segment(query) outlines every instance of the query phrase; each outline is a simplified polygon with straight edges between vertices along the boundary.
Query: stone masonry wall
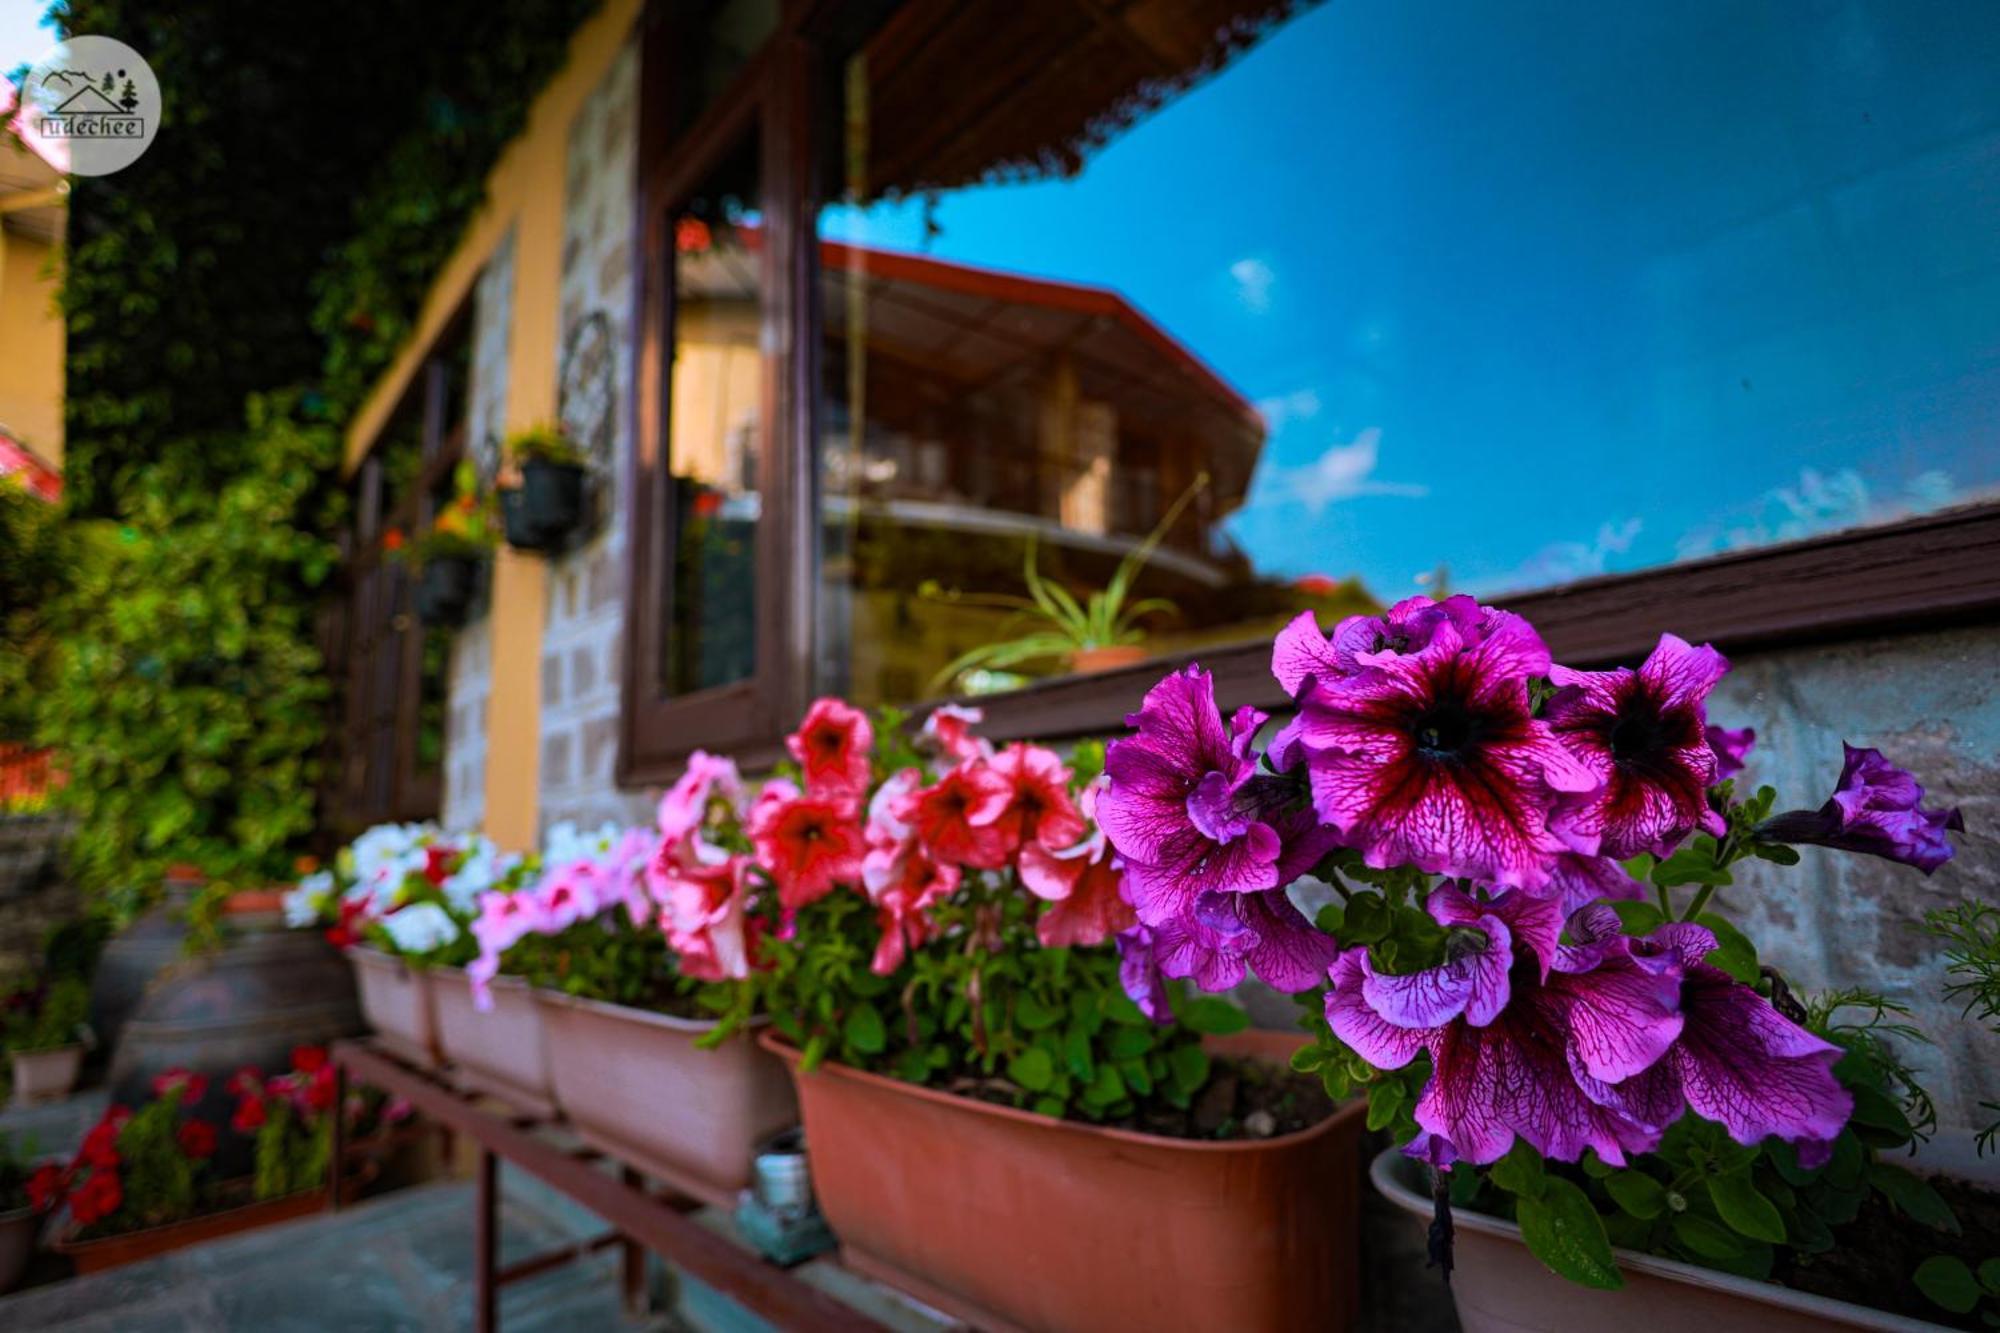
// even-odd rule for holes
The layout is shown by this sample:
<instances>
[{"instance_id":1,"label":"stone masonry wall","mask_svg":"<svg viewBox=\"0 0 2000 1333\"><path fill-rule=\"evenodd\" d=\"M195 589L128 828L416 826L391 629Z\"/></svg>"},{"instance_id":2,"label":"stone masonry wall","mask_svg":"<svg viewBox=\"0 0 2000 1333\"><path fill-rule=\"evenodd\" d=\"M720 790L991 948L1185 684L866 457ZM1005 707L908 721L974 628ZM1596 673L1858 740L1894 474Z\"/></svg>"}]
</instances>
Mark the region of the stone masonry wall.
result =
<instances>
[{"instance_id":1,"label":"stone masonry wall","mask_svg":"<svg viewBox=\"0 0 2000 1333\"><path fill-rule=\"evenodd\" d=\"M586 545L551 562L542 667L540 810L543 829L566 819L590 826L608 819L631 823L651 822L651 804L642 794L620 791L614 779L621 683L626 541L622 495L609 495L603 525ZM584 320L601 311L610 321L614 362L612 482L623 481L630 449L630 299L635 239L631 234L637 144L638 52L635 42L622 53L571 124L568 146L561 309L563 339Z\"/></svg>"},{"instance_id":2,"label":"stone masonry wall","mask_svg":"<svg viewBox=\"0 0 2000 1333\"><path fill-rule=\"evenodd\" d=\"M486 740L485 722L491 684L492 652L490 615L481 614L456 634L449 665L442 821L446 828L469 831L480 828L484 812ZM514 280L514 245L511 233L500 244L476 284L473 298L471 366L468 411L468 449L477 456L487 438L503 435Z\"/></svg>"}]
</instances>

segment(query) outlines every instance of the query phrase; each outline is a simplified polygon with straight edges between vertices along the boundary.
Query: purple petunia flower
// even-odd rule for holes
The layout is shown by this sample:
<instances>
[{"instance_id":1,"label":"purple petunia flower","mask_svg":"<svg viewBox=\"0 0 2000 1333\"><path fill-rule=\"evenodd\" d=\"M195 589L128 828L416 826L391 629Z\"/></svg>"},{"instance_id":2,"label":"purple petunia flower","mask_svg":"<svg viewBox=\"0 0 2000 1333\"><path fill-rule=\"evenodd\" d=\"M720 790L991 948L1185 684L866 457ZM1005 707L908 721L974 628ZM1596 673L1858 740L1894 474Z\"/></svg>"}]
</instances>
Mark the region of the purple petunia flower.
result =
<instances>
[{"instance_id":1,"label":"purple petunia flower","mask_svg":"<svg viewBox=\"0 0 2000 1333\"><path fill-rule=\"evenodd\" d=\"M1289 900L1282 888L1249 893L1209 893L1198 896L1191 912L1167 920L1153 932L1153 950L1160 970L1166 977L1191 979L1202 990L1213 992L1229 990L1242 982L1247 972L1282 993L1296 993L1321 985L1338 951L1337 942L1314 927Z\"/></svg>"},{"instance_id":2,"label":"purple petunia flower","mask_svg":"<svg viewBox=\"0 0 2000 1333\"><path fill-rule=\"evenodd\" d=\"M1730 729L1711 724L1706 727L1706 739L1716 758L1716 781L1726 779L1743 770L1756 738L1755 730L1751 728Z\"/></svg>"},{"instance_id":3,"label":"purple petunia flower","mask_svg":"<svg viewBox=\"0 0 2000 1333\"><path fill-rule=\"evenodd\" d=\"M1375 974L1364 957L1363 999L1378 1015L1404 1028L1436 1027L1461 1016L1475 1027L1490 1024L1506 1007L1511 994L1510 977L1519 947L1538 962L1538 975L1544 980L1557 949L1563 923L1556 900L1517 890L1506 891L1490 901L1478 901L1458 888L1446 886L1431 893L1424 906L1439 924L1452 929L1445 963L1410 975Z\"/></svg>"},{"instance_id":4,"label":"purple petunia flower","mask_svg":"<svg viewBox=\"0 0 2000 1333\"><path fill-rule=\"evenodd\" d=\"M1215 704L1211 677L1193 664L1164 678L1148 692L1141 710L1126 719L1138 734L1111 743L1106 758L1107 785L1095 805L1098 822L1125 864L1127 892L1142 922L1155 928L1189 917L1200 894L1249 893L1280 887L1310 866L1331 842L1317 831L1294 780L1260 773L1250 745L1266 716L1251 708L1240 709L1226 726Z\"/></svg>"},{"instance_id":5,"label":"purple petunia flower","mask_svg":"<svg viewBox=\"0 0 2000 1333\"><path fill-rule=\"evenodd\" d=\"M1123 990L1144 1015L1156 1023L1164 1025L1174 1021L1165 981L1160 970L1152 931L1141 923L1119 932L1115 940L1120 960L1120 979Z\"/></svg>"},{"instance_id":6,"label":"purple petunia flower","mask_svg":"<svg viewBox=\"0 0 2000 1333\"><path fill-rule=\"evenodd\" d=\"M1619 862L1607 857L1567 852L1556 857L1545 891L1557 900L1564 919L1593 903L1608 901L1630 901L1646 898L1646 887L1631 876Z\"/></svg>"},{"instance_id":7,"label":"purple petunia flower","mask_svg":"<svg viewBox=\"0 0 2000 1333\"><path fill-rule=\"evenodd\" d=\"M1717 779L1717 756L1709 745L1704 700L1728 669L1727 660L1711 646L1694 647L1668 633L1639 668L1583 673L1555 665L1548 674L1559 688L1543 713L1550 728L1602 784L1594 797L1564 812L1561 829L1572 839L1620 860L1646 851L1662 858L1699 826L1718 834L1724 831L1706 801L1706 791Z\"/></svg>"},{"instance_id":8,"label":"purple petunia flower","mask_svg":"<svg viewBox=\"0 0 2000 1333\"><path fill-rule=\"evenodd\" d=\"M1928 875L1956 853L1945 831L1964 831L1963 819L1959 808L1922 809L1924 789L1911 774L1888 761L1878 750L1843 744L1845 763L1832 797L1817 811L1791 811L1772 817L1757 828L1757 837L1770 842L1819 845L1873 855L1917 867Z\"/></svg>"},{"instance_id":9,"label":"purple petunia flower","mask_svg":"<svg viewBox=\"0 0 2000 1333\"><path fill-rule=\"evenodd\" d=\"M1314 612L1303 612L1277 634L1273 646L1272 672L1289 696L1298 697L1310 679L1348 677L1395 656L1418 653L1428 646L1438 625L1451 623L1466 643L1476 643L1491 623L1492 612L1467 595L1455 595L1439 601L1420 595L1403 600L1381 615L1355 615L1343 619L1329 635L1321 632Z\"/></svg>"},{"instance_id":10,"label":"purple petunia flower","mask_svg":"<svg viewBox=\"0 0 2000 1333\"><path fill-rule=\"evenodd\" d=\"M1571 848L1551 827L1551 812L1596 790L1597 778L1530 711L1529 680L1550 670L1549 651L1524 619L1487 609L1476 636L1469 638L1452 619L1438 622L1421 652L1381 656L1356 676L1315 679L1304 693L1285 747L1272 746L1276 758L1302 757L1308 769L1315 810L1373 868L1413 865L1426 872L1532 889L1548 881L1554 856Z\"/></svg>"},{"instance_id":11,"label":"purple petunia flower","mask_svg":"<svg viewBox=\"0 0 2000 1333\"><path fill-rule=\"evenodd\" d=\"M1808 1161L1841 1131L1852 1111L1852 1098L1831 1072L1844 1051L1785 1018L1755 990L1702 960L1718 943L1711 931L1689 922L1664 925L1633 945L1634 952L1670 963L1680 978L1681 1035L1658 1064L1625 1084L1592 1089L1606 1102L1642 1123L1669 1124L1686 1108L1723 1125L1735 1141L1751 1146L1772 1135L1797 1143Z\"/></svg>"}]
</instances>

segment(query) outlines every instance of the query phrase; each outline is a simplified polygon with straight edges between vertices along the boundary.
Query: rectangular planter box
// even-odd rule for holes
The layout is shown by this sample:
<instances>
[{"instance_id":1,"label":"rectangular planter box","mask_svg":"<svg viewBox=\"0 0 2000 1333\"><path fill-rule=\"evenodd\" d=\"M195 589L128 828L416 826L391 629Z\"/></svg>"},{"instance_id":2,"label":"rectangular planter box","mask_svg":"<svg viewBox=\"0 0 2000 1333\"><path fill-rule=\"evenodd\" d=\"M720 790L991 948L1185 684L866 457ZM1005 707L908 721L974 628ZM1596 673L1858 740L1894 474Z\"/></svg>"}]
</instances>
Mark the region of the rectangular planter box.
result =
<instances>
[{"instance_id":1,"label":"rectangular planter box","mask_svg":"<svg viewBox=\"0 0 2000 1333\"><path fill-rule=\"evenodd\" d=\"M709 1203L731 1208L749 1183L755 1146L766 1138L797 1123L799 1111L785 1066L743 1033L709 1051L694 1044L716 1026L713 1021L682 1018L539 990L555 1093L572 1127L590 1144Z\"/></svg>"},{"instance_id":2,"label":"rectangular planter box","mask_svg":"<svg viewBox=\"0 0 2000 1333\"><path fill-rule=\"evenodd\" d=\"M519 978L500 976L491 981L493 1007L487 1011L476 1009L469 981L461 968L432 968L430 983L441 1051L460 1085L471 1090L491 1094L532 1115L553 1116L557 1106L551 1078L541 1011L528 984Z\"/></svg>"},{"instance_id":3,"label":"rectangular planter box","mask_svg":"<svg viewBox=\"0 0 2000 1333\"><path fill-rule=\"evenodd\" d=\"M1358 1305L1358 1142L1366 1109L1355 1102L1310 1129L1276 1138L1227 1142L1174 1139L1062 1121L920 1087L830 1063L811 1073L797 1072L798 1053L768 1033L759 1039L793 1064L805 1125L813 1189L847 1262L985 1330L1096 1333L1106 1330L1227 1330L1231 1333L1333 1333L1350 1325ZM1211 1043L1214 1053L1285 1061L1302 1040L1293 1034L1247 1032Z\"/></svg>"},{"instance_id":4,"label":"rectangular planter box","mask_svg":"<svg viewBox=\"0 0 2000 1333\"><path fill-rule=\"evenodd\" d=\"M359 1001L364 1017L382 1046L396 1056L420 1067L435 1068L440 1062L430 980L425 971L413 968L398 958L371 948L353 947L347 952L354 969Z\"/></svg>"},{"instance_id":5,"label":"rectangular planter box","mask_svg":"<svg viewBox=\"0 0 2000 1333\"><path fill-rule=\"evenodd\" d=\"M1923 1333L1939 1325L1664 1258L1622 1249L1615 1251L1626 1285L1610 1291L1581 1287L1551 1272L1527 1250L1515 1223L1467 1210L1453 1209L1455 1267L1450 1287L1464 1333L1590 1333L1610 1329L1666 1333L1801 1333L1839 1329ZM1377 1156L1370 1177L1384 1197L1428 1228L1432 1216L1432 1199L1414 1186L1418 1168L1394 1148Z\"/></svg>"},{"instance_id":6,"label":"rectangular planter box","mask_svg":"<svg viewBox=\"0 0 2000 1333\"><path fill-rule=\"evenodd\" d=\"M169 1224L81 1242L61 1234L49 1244L52 1250L71 1259L79 1274L89 1274L126 1265L213 1240L319 1213L327 1207L328 1190L324 1187L242 1205ZM372 1170L351 1174L342 1184L342 1203L355 1201L374 1174Z\"/></svg>"}]
</instances>

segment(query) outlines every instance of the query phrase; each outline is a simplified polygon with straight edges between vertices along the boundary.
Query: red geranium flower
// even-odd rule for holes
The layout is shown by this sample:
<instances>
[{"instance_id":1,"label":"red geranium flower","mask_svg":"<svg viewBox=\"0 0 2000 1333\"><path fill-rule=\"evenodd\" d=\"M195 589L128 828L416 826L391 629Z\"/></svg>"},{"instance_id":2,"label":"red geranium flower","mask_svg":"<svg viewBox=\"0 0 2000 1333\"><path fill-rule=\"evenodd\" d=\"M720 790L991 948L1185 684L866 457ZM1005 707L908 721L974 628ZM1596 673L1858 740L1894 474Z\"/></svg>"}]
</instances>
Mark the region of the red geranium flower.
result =
<instances>
[{"instance_id":1,"label":"red geranium flower","mask_svg":"<svg viewBox=\"0 0 2000 1333\"><path fill-rule=\"evenodd\" d=\"M321 1070L328 1063L326 1050L323 1046L301 1045L292 1048L291 1055L292 1068L302 1073L313 1074Z\"/></svg>"},{"instance_id":2,"label":"red geranium flower","mask_svg":"<svg viewBox=\"0 0 2000 1333\"><path fill-rule=\"evenodd\" d=\"M981 761L973 761L959 765L930 787L914 791L895 802L889 814L911 829L934 862L995 870L1006 863L1009 852L1006 831L996 825L1015 795L1011 781Z\"/></svg>"},{"instance_id":3,"label":"red geranium flower","mask_svg":"<svg viewBox=\"0 0 2000 1333\"><path fill-rule=\"evenodd\" d=\"M240 1135L253 1135L266 1121L267 1115L265 1104L261 1097L246 1095L239 1100L231 1119L231 1128Z\"/></svg>"},{"instance_id":4,"label":"red geranium flower","mask_svg":"<svg viewBox=\"0 0 2000 1333\"><path fill-rule=\"evenodd\" d=\"M837 883L859 883L865 843L855 802L850 797L833 795L801 796L788 783L771 783L750 813L746 826L759 864L777 882L781 907L789 913L829 893Z\"/></svg>"},{"instance_id":5,"label":"red geranium flower","mask_svg":"<svg viewBox=\"0 0 2000 1333\"><path fill-rule=\"evenodd\" d=\"M116 1144L124 1121L108 1114L86 1134L78 1154L78 1161L96 1168L114 1168L122 1161Z\"/></svg>"},{"instance_id":6,"label":"red geranium flower","mask_svg":"<svg viewBox=\"0 0 2000 1333\"><path fill-rule=\"evenodd\" d=\"M213 1124L205 1120L192 1119L179 1126L176 1137L181 1149L189 1158L200 1160L213 1156L217 1146L217 1132Z\"/></svg>"},{"instance_id":7,"label":"red geranium flower","mask_svg":"<svg viewBox=\"0 0 2000 1333\"><path fill-rule=\"evenodd\" d=\"M868 788L873 732L866 714L836 698L822 697L812 704L797 731L786 738L788 750L802 768L808 793L841 793L859 797Z\"/></svg>"},{"instance_id":8,"label":"red geranium flower","mask_svg":"<svg viewBox=\"0 0 2000 1333\"><path fill-rule=\"evenodd\" d=\"M92 1170L87 1180L70 1195L69 1202L71 1214L79 1226L87 1226L115 1213L123 1203L122 1183L116 1171L106 1168Z\"/></svg>"},{"instance_id":9,"label":"red geranium flower","mask_svg":"<svg viewBox=\"0 0 2000 1333\"><path fill-rule=\"evenodd\" d=\"M304 1089L303 1098L305 1105L315 1112L324 1112L333 1106L335 1098L335 1069L328 1064L317 1069Z\"/></svg>"},{"instance_id":10,"label":"red geranium flower","mask_svg":"<svg viewBox=\"0 0 2000 1333\"><path fill-rule=\"evenodd\" d=\"M26 1190L31 1204L37 1211L48 1212L60 1203L66 1190L65 1172L58 1164L50 1163L37 1167L26 1183Z\"/></svg>"}]
</instances>

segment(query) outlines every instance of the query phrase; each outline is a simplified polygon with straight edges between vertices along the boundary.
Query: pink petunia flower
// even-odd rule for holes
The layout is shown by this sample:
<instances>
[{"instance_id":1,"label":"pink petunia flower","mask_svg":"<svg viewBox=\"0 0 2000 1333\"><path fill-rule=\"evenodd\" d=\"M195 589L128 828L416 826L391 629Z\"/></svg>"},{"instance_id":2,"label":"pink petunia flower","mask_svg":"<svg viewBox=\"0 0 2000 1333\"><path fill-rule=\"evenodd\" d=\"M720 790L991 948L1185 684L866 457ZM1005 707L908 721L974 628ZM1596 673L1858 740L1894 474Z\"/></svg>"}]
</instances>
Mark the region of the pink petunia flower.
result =
<instances>
[{"instance_id":1,"label":"pink petunia flower","mask_svg":"<svg viewBox=\"0 0 2000 1333\"><path fill-rule=\"evenodd\" d=\"M983 709L946 703L938 705L926 717L919 734L920 745L955 762L990 757L993 752L991 743L973 734L971 728L983 721Z\"/></svg>"},{"instance_id":2,"label":"pink petunia flower","mask_svg":"<svg viewBox=\"0 0 2000 1333\"><path fill-rule=\"evenodd\" d=\"M786 738L787 749L802 768L808 793L842 793L857 797L866 791L870 778L870 754L873 742L873 729L865 713L832 696L813 701L798 730Z\"/></svg>"},{"instance_id":3,"label":"pink petunia flower","mask_svg":"<svg viewBox=\"0 0 2000 1333\"><path fill-rule=\"evenodd\" d=\"M754 939L747 908L750 895L749 858L738 856L720 864L679 868L669 877L666 903L659 915L659 922L677 956L681 974L703 981L743 979L753 971L752 954Z\"/></svg>"},{"instance_id":4,"label":"pink petunia flower","mask_svg":"<svg viewBox=\"0 0 2000 1333\"><path fill-rule=\"evenodd\" d=\"M838 884L858 884L861 876L861 860L866 848L854 798L847 794L801 795L789 783L771 782L751 810L746 826L758 863L777 885L781 907L788 915L831 891Z\"/></svg>"},{"instance_id":5,"label":"pink petunia flower","mask_svg":"<svg viewBox=\"0 0 2000 1333\"><path fill-rule=\"evenodd\" d=\"M1602 672L1581 672L1554 665L1548 675L1559 688L1543 714L1552 731L1601 784L1595 794L1563 812L1562 830L1582 850L1598 850L1619 860L1645 852L1664 858L1698 827L1719 835L1724 827L1706 801L1707 788L1717 781L1717 760L1708 740L1705 699L1729 668L1725 657L1707 644L1697 648L1667 633L1637 671L1624 668Z\"/></svg>"},{"instance_id":6,"label":"pink petunia flower","mask_svg":"<svg viewBox=\"0 0 2000 1333\"><path fill-rule=\"evenodd\" d=\"M984 762L967 760L951 770L930 787L914 789L888 804L888 813L909 829L934 862L980 869L997 869L1006 864L1010 853L1006 833L996 825L1014 797L1014 785Z\"/></svg>"},{"instance_id":7,"label":"pink petunia flower","mask_svg":"<svg viewBox=\"0 0 2000 1333\"><path fill-rule=\"evenodd\" d=\"M1012 785L1010 802L995 823L1011 849L1024 849L1032 845L1047 850L1069 847L1083 837L1089 827L1068 790L1074 774L1054 751L1018 742L1003 749L987 765Z\"/></svg>"},{"instance_id":8,"label":"pink petunia flower","mask_svg":"<svg viewBox=\"0 0 2000 1333\"><path fill-rule=\"evenodd\" d=\"M1552 814L1594 792L1599 780L1530 711L1529 681L1550 669L1548 650L1527 622L1509 613L1489 610L1476 640L1469 640L1452 620L1440 621L1420 652L1388 656L1351 677L1316 680L1304 694L1289 736L1309 771L1314 808L1372 868L1413 865L1426 872L1513 887L1538 888L1548 882L1555 856L1571 847L1551 826Z\"/></svg>"},{"instance_id":9,"label":"pink petunia flower","mask_svg":"<svg viewBox=\"0 0 2000 1333\"><path fill-rule=\"evenodd\" d=\"M677 846L700 828L709 816L712 805L718 803L739 820L745 811L745 789L734 760L696 750L689 757L685 771L675 784L661 799L657 814L657 825L665 846Z\"/></svg>"}]
</instances>

